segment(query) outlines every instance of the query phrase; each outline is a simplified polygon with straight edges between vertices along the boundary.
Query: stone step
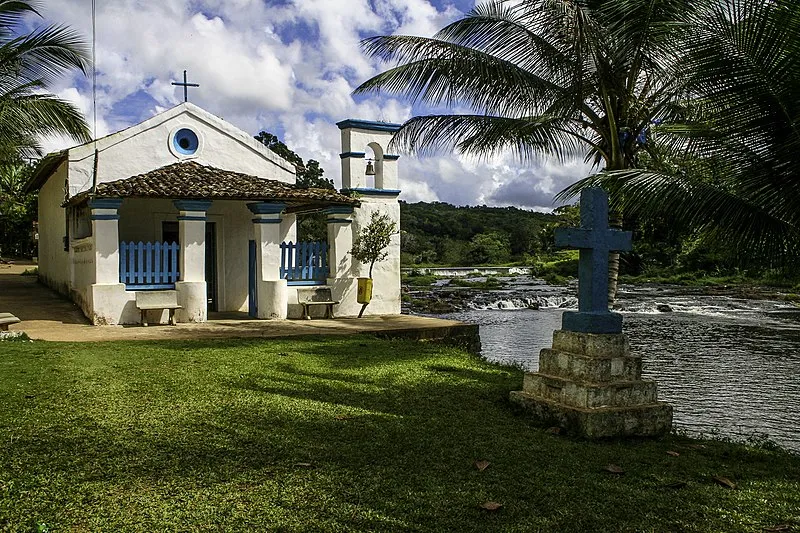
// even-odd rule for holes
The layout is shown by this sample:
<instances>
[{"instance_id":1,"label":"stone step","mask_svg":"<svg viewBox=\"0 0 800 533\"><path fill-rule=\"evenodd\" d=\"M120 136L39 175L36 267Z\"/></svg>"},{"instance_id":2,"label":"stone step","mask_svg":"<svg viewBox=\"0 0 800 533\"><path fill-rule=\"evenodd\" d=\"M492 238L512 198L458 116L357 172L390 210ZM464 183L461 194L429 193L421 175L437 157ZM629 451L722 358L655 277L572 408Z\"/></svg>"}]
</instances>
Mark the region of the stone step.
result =
<instances>
[{"instance_id":1,"label":"stone step","mask_svg":"<svg viewBox=\"0 0 800 533\"><path fill-rule=\"evenodd\" d=\"M626 334L597 334L577 332L562 330L556 330L553 334L553 341L552 348L555 350L583 355L590 357L630 357L630 347Z\"/></svg>"},{"instance_id":2,"label":"stone step","mask_svg":"<svg viewBox=\"0 0 800 533\"><path fill-rule=\"evenodd\" d=\"M611 382L599 383L585 381L575 381L562 377L545 374L541 373L525 373L522 392L547 400L570 406L584 408L619 407L629 407L654 403L657 401L657 390L655 381L647 380L615 381Z\"/></svg>"},{"instance_id":3,"label":"stone step","mask_svg":"<svg viewBox=\"0 0 800 533\"><path fill-rule=\"evenodd\" d=\"M569 378L577 381L600 382L627 381L637 381L641 379L642 362L641 357L627 356L614 356L596 357L554 349L546 348L541 350L539 361L539 371L544 374Z\"/></svg>"},{"instance_id":4,"label":"stone step","mask_svg":"<svg viewBox=\"0 0 800 533\"><path fill-rule=\"evenodd\" d=\"M627 407L607 407L590 409L564 405L521 391L510 392L510 400L526 411L541 426L557 426L563 428L566 433L589 438L630 437L657 437L669 433L672 423L672 407L665 403L659 402Z\"/></svg>"}]
</instances>

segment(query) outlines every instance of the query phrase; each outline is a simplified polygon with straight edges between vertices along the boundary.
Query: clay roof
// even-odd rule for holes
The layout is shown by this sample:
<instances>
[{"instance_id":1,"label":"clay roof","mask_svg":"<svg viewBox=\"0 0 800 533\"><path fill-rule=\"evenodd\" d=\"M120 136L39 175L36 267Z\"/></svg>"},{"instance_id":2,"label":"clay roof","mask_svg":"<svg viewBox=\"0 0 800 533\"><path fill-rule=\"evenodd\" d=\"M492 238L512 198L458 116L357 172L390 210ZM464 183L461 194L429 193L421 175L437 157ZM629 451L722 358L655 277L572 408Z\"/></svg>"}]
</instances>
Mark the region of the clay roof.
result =
<instances>
[{"instance_id":1,"label":"clay roof","mask_svg":"<svg viewBox=\"0 0 800 533\"><path fill-rule=\"evenodd\" d=\"M359 202L332 189L304 188L278 181L202 165L193 161L170 164L143 174L120 180L98 184L93 197L98 198L151 198L274 201L284 202L290 207L340 205L358 205ZM88 199L90 195L88 191L79 194L68 200L67 205L77 205Z\"/></svg>"}]
</instances>

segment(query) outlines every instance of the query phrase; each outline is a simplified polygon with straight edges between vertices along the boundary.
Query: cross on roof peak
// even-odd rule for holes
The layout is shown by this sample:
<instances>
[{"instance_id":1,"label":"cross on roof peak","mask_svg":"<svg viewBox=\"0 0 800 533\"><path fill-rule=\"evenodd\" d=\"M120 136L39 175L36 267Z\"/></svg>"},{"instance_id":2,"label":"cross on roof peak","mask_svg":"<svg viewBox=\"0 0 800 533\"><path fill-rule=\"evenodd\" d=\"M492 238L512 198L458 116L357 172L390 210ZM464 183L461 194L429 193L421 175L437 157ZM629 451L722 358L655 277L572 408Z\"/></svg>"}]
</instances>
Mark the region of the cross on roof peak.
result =
<instances>
[{"instance_id":1,"label":"cross on roof peak","mask_svg":"<svg viewBox=\"0 0 800 533\"><path fill-rule=\"evenodd\" d=\"M187 80L187 70L183 70L183 82L172 82L171 85L178 86L182 86L184 91L184 102L188 102L188 87L199 87L199 84L195 83L189 83Z\"/></svg>"},{"instance_id":2,"label":"cross on roof peak","mask_svg":"<svg viewBox=\"0 0 800 533\"><path fill-rule=\"evenodd\" d=\"M602 189L594 187L581 190L580 207L581 228L560 228L555 231L555 246L576 248L580 249L579 270L579 303L578 312L564 312L562 329L592 333L621 333L621 315L610 313L608 307L608 254L612 251L631 250L631 233L609 228L608 219L608 196Z\"/></svg>"}]
</instances>

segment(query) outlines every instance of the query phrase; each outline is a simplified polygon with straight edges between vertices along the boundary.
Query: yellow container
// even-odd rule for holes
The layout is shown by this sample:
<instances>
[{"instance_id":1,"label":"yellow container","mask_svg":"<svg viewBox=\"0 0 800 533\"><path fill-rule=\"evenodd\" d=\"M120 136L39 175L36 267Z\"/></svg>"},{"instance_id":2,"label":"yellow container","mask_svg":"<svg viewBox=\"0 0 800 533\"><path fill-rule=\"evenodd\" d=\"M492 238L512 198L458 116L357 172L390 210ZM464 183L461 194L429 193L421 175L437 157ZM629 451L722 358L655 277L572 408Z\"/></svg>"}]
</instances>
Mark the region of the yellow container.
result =
<instances>
[{"instance_id":1,"label":"yellow container","mask_svg":"<svg viewBox=\"0 0 800 533\"><path fill-rule=\"evenodd\" d=\"M372 294L373 280L370 278L358 278L357 302L363 304L368 304L371 300Z\"/></svg>"}]
</instances>

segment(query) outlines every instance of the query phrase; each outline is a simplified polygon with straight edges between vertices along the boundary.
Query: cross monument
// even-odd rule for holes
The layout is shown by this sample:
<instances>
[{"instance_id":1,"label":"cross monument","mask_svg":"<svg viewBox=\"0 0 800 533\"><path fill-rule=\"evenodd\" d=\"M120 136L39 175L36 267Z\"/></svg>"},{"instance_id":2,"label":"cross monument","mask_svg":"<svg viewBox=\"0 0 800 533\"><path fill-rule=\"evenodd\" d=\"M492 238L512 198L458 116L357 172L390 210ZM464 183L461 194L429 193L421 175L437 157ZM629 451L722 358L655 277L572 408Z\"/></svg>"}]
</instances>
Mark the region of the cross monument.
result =
<instances>
[{"instance_id":1,"label":"cross monument","mask_svg":"<svg viewBox=\"0 0 800 533\"><path fill-rule=\"evenodd\" d=\"M171 84L175 86L182 86L184 91L184 102L188 102L188 87L199 87L199 84L195 83L189 83L187 80L187 72L185 69L183 72L183 82L172 82Z\"/></svg>"},{"instance_id":2,"label":"cross monument","mask_svg":"<svg viewBox=\"0 0 800 533\"><path fill-rule=\"evenodd\" d=\"M608 228L608 195L600 188L593 187L582 190L580 198L581 228L560 228L555 231L555 246L578 248L580 252L579 261L579 283L578 312L570 311L564 313L562 317L562 329L570 331L586 333L622 333L622 315L608 311L608 252L630 250L632 246L631 232Z\"/></svg>"}]
</instances>

